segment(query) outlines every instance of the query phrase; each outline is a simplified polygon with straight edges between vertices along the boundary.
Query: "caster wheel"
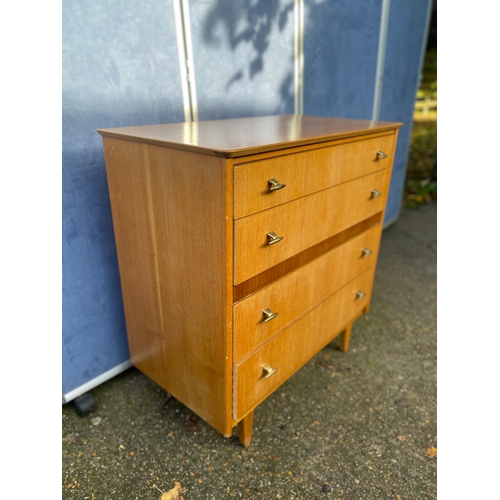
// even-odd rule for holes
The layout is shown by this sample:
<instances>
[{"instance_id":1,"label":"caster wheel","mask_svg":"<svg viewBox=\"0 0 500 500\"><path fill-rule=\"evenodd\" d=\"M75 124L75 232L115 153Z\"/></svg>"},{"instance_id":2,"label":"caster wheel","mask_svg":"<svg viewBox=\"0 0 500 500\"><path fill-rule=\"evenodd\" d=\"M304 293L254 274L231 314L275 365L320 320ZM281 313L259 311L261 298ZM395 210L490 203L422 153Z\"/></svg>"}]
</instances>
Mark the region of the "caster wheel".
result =
<instances>
[{"instance_id":1,"label":"caster wheel","mask_svg":"<svg viewBox=\"0 0 500 500\"><path fill-rule=\"evenodd\" d=\"M83 417L87 415L91 412L94 411L96 406L95 401L90 394L83 394L83 395L75 399L73 403L76 411L79 416Z\"/></svg>"}]
</instances>

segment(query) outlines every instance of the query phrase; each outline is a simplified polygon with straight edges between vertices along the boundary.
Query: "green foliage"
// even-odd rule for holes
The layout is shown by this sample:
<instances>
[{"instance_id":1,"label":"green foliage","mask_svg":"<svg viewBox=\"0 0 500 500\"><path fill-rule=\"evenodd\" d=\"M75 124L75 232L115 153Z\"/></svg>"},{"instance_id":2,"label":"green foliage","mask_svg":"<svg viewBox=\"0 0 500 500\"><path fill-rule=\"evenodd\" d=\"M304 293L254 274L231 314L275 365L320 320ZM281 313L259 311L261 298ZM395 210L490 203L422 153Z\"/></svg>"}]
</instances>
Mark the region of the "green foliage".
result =
<instances>
[{"instance_id":1,"label":"green foliage","mask_svg":"<svg viewBox=\"0 0 500 500\"><path fill-rule=\"evenodd\" d=\"M404 198L404 205L409 208L414 208L437 199L437 124L434 120L427 122L415 122L413 129L408 161Z\"/></svg>"},{"instance_id":2,"label":"green foliage","mask_svg":"<svg viewBox=\"0 0 500 500\"><path fill-rule=\"evenodd\" d=\"M426 53L422 73L422 81L416 97L414 120L408 160L404 197L404 207L414 208L437 199L437 48L431 43Z\"/></svg>"},{"instance_id":3,"label":"green foliage","mask_svg":"<svg viewBox=\"0 0 500 500\"><path fill-rule=\"evenodd\" d=\"M415 120L426 120L437 119L437 50L435 49L426 52L424 63L422 70L422 79L416 97L414 116Z\"/></svg>"}]
</instances>

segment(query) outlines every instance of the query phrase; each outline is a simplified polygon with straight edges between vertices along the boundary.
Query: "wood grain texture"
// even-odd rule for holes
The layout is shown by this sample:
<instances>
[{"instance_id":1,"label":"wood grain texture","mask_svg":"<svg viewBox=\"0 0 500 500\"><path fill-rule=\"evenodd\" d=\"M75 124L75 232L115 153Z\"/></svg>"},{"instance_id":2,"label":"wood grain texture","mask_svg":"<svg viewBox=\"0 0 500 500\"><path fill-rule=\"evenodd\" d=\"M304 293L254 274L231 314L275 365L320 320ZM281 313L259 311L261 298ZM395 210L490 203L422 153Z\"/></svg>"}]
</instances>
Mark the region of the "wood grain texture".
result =
<instances>
[{"instance_id":1,"label":"wood grain texture","mask_svg":"<svg viewBox=\"0 0 500 500\"><path fill-rule=\"evenodd\" d=\"M235 167L234 178L234 218L237 219L287 202L389 167L394 159L389 155L393 150L394 134L354 141L332 146L299 152L242 164ZM287 187L270 192L268 180L274 178ZM379 150L387 154L387 158L380 158L376 155Z\"/></svg>"},{"instance_id":2,"label":"wood grain texture","mask_svg":"<svg viewBox=\"0 0 500 500\"><path fill-rule=\"evenodd\" d=\"M317 244L291 257L247 280L233 287L233 300L235 303L254 293L260 289L301 266L306 264L319 256L367 230L382 221L380 212Z\"/></svg>"},{"instance_id":3,"label":"wood grain texture","mask_svg":"<svg viewBox=\"0 0 500 500\"><path fill-rule=\"evenodd\" d=\"M150 362L151 360L164 355L165 346L162 337L163 325L156 247L156 237L150 203L150 187L146 145L113 139L103 138L104 151L120 273L121 283L129 345L133 363L142 371L158 383L166 377L164 365Z\"/></svg>"},{"instance_id":4,"label":"wood grain texture","mask_svg":"<svg viewBox=\"0 0 500 500\"><path fill-rule=\"evenodd\" d=\"M383 210L387 194L390 174L390 169L386 169L273 208L235 221L234 235L235 239L234 260L235 264L234 285L239 284L286 259ZM279 236L283 236L284 240L269 246L267 234L272 230ZM371 192L375 188L383 194L379 198L372 198Z\"/></svg>"},{"instance_id":5,"label":"wood grain texture","mask_svg":"<svg viewBox=\"0 0 500 500\"><path fill-rule=\"evenodd\" d=\"M371 268L350 282L280 333L255 353L237 365L235 372L236 394L236 417L244 415L263 400L346 327L361 312L371 293L373 278L373 268ZM265 379L263 367L267 364L278 370L270 377ZM356 300L356 293L359 289L367 294L363 300Z\"/></svg>"},{"instance_id":6,"label":"wood grain texture","mask_svg":"<svg viewBox=\"0 0 500 500\"><path fill-rule=\"evenodd\" d=\"M222 433L229 436L231 429L231 364L232 345L230 281L232 262L230 247L232 229L226 211L231 209L232 198L227 199L227 181L231 181L232 166L222 159L171 149L112 139L104 138L106 160L112 204L130 350L133 364Z\"/></svg>"},{"instance_id":7,"label":"wood grain texture","mask_svg":"<svg viewBox=\"0 0 500 500\"><path fill-rule=\"evenodd\" d=\"M374 265L377 260L381 229L381 223L317 258L258 291L234 306L234 363L238 361L260 346L279 331L305 313L345 284ZM266 307L279 315L267 322L263 321L263 311ZM368 257L363 254L363 248L369 248L372 252Z\"/></svg>"},{"instance_id":8,"label":"wood grain texture","mask_svg":"<svg viewBox=\"0 0 500 500\"><path fill-rule=\"evenodd\" d=\"M107 129L98 129L99 133L104 136L118 138L212 155L228 157L237 157L282 149L286 147L297 146L362 135L369 133L389 131L401 127L402 123L382 122L339 118L292 115L272 116L167 124Z\"/></svg>"}]
</instances>

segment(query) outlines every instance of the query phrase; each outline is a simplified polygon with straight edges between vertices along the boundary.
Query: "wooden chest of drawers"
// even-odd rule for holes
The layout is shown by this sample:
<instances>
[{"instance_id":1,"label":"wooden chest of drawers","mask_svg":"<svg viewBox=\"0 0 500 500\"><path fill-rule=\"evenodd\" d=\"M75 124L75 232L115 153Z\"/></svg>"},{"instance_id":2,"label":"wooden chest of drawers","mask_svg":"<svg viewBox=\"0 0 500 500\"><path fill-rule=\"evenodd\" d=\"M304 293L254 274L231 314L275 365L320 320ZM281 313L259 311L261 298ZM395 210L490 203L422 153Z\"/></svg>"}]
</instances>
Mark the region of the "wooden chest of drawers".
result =
<instances>
[{"instance_id":1,"label":"wooden chest of drawers","mask_svg":"<svg viewBox=\"0 0 500 500\"><path fill-rule=\"evenodd\" d=\"M339 333L341 350L347 351L353 320L368 310L399 123L290 115L98 130L103 139L131 359L134 365L227 437L238 423L240 443L250 444L254 408Z\"/></svg>"}]
</instances>

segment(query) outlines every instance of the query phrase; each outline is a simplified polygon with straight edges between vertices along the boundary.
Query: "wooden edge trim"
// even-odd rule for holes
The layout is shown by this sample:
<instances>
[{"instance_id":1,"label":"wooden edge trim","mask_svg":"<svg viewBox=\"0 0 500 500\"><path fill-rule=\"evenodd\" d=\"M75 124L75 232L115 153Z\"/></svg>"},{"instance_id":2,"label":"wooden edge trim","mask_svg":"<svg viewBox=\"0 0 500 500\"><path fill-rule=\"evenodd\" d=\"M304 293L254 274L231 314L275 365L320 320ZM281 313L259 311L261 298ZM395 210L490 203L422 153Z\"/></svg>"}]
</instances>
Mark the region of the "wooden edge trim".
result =
<instances>
[{"instance_id":1,"label":"wooden edge trim","mask_svg":"<svg viewBox=\"0 0 500 500\"><path fill-rule=\"evenodd\" d=\"M232 432L233 402L233 314L232 295L233 267L234 254L233 251L234 229L234 224L232 219L233 207L233 180L234 170L231 158L230 159L225 162L225 209L226 215L225 226L225 233L226 237L225 246L225 269L226 275L225 284L225 319L226 329L225 336L226 338L225 345L225 428L224 434L227 438Z\"/></svg>"},{"instance_id":2,"label":"wooden edge trim","mask_svg":"<svg viewBox=\"0 0 500 500\"><path fill-rule=\"evenodd\" d=\"M337 140L332 140L324 142L303 145L282 150L276 150L268 153L251 155L234 159L233 163L236 167L243 166L248 163L265 159L276 157L288 156L289 155L313 150L327 148L339 145L368 140L380 137L390 136L395 134L394 129L380 133L372 133L360 136L350 137Z\"/></svg>"},{"instance_id":3,"label":"wooden edge trim","mask_svg":"<svg viewBox=\"0 0 500 500\"><path fill-rule=\"evenodd\" d=\"M370 134L379 135L384 132L392 132L404 125L401 123L390 123L387 125L382 125L367 134L366 129L340 133L334 136L317 136L300 140L292 140L260 146L250 146L245 148L230 150L220 150L204 146L180 143L128 134L110 129L97 129L96 131L102 136L149 144L162 147L165 147L226 158L232 158L245 157L262 153L266 153L309 145L315 145L322 147L327 142L354 137L361 137L365 138ZM243 161L248 161L246 157Z\"/></svg>"}]
</instances>

